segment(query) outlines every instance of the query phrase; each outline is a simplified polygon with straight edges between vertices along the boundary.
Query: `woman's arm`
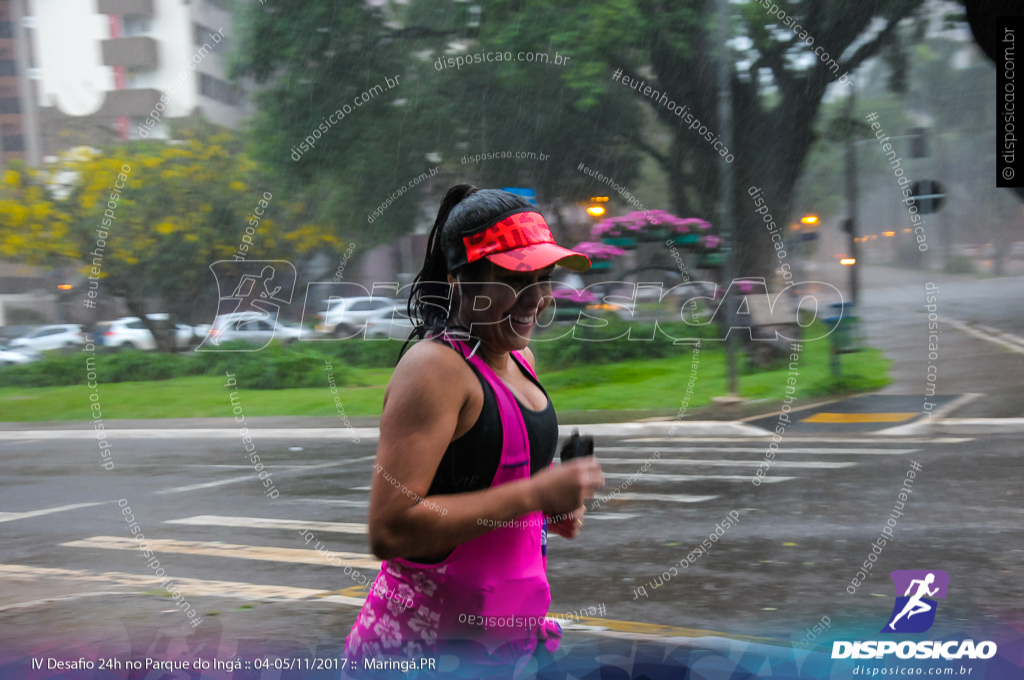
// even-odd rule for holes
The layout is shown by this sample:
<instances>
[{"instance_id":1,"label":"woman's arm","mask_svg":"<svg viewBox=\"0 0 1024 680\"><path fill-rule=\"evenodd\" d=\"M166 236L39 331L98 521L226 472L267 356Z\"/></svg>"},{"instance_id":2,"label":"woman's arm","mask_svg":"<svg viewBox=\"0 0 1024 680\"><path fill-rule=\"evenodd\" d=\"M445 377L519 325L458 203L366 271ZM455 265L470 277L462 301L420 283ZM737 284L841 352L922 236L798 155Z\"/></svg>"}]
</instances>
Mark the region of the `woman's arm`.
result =
<instances>
[{"instance_id":1,"label":"woman's arm","mask_svg":"<svg viewBox=\"0 0 1024 680\"><path fill-rule=\"evenodd\" d=\"M584 460L538 473L533 477L474 492L433 496L429 500L437 509L415 501L426 494L445 451L457 428L460 413L467 405L472 384L466 377L476 380L460 356L435 342L416 343L399 364L386 391L377 456L378 473L374 475L370 493L369 535L372 552L380 558L440 555L491 530L477 520L509 521L535 511L557 514L578 508L604 482L597 464ZM399 483L399 489L383 477L385 473ZM410 497L401 487L416 495Z\"/></svg>"}]
</instances>

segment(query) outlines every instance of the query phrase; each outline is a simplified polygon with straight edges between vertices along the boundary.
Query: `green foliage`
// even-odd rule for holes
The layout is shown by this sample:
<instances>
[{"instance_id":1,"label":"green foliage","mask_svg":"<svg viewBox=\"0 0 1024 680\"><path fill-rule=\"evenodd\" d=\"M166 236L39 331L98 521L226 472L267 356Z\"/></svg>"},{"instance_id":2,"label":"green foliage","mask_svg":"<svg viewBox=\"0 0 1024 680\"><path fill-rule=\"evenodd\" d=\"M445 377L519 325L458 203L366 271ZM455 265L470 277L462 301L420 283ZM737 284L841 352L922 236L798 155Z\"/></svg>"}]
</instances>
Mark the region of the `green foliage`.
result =
<instances>
[{"instance_id":1,"label":"green foliage","mask_svg":"<svg viewBox=\"0 0 1024 680\"><path fill-rule=\"evenodd\" d=\"M398 355L403 343L396 340L375 340L371 341L360 338L353 338L348 340L332 341L318 343L320 351L353 366L379 368L392 368L397 365Z\"/></svg>"},{"instance_id":2,"label":"green foliage","mask_svg":"<svg viewBox=\"0 0 1024 680\"><path fill-rule=\"evenodd\" d=\"M849 367L844 367L844 371L838 376L828 375L812 382L806 394L813 396L845 394L876 391L891 383L891 379L887 372L865 372L851 373Z\"/></svg>"},{"instance_id":3,"label":"green foliage","mask_svg":"<svg viewBox=\"0 0 1024 680\"><path fill-rule=\"evenodd\" d=\"M0 367L0 385L7 387L44 387L81 384L87 383L86 376L85 357L80 353L48 352L43 359L32 363Z\"/></svg>"},{"instance_id":4,"label":"green foliage","mask_svg":"<svg viewBox=\"0 0 1024 680\"><path fill-rule=\"evenodd\" d=\"M187 360L179 355L146 352L138 350L126 350L113 353L99 355L97 362L97 380L101 383L165 380L186 375ZM78 359L80 365L84 363L83 354L79 354ZM84 371L79 370L83 378L85 377Z\"/></svg>"},{"instance_id":5,"label":"green foliage","mask_svg":"<svg viewBox=\"0 0 1024 680\"><path fill-rule=\"evenodd\" d=\"M541 378L558 412L612 409L614 417L628 419L640 409L651 415L675 415L684 396L693 360L692 348L680 346L680 355L664 358L647 358L606 364L581 364L573 368L556 367L552 372L542 372ZM231 412L223 371L215 376L190 376L162 382L109 384L101 390L104 418L224 417ZM887 381L889 363L878 350L870 349L842 357L843 378L836 382L829 377L827 340L804 343L797 386L798 397L849 389L876 389ZM32 390L17 387L0 390L5 416L9 421L59 420L80 420L88 417L88 388L76 385ZM313 388L272 391L247 391L244 398L246 417L292 415L338 417L325 375L322 383ZM389 369L342 368L332 361L336 380L341 372L352 376L351 384L339 391L348 416L380 416L385 383L392 377ZM711 403L712 397L726 393L726 369L722 342L703 342L699 355L698 377L689 404L691 410ZM788 367L743 376L740 382L741 395L750 399L781 400L785 393ZM542 361L547 348L537 346L537 359ZM223 355L239 362L240 353ZM0 384L7 384L0 373Z\"/></svg>"},{"instance_id":6,"label":"green foliage","mask_svg":"<svg viewBox=\"0 0 1024 680\"><path fill-rule=\"evenodd\" d=\"M97 353L95 363L98 384L129 382L159 381L193 375L207 375L224 376L228 372L235 374L239 386L248 389L277 389L327 386L325 367L330 361L336 385L348 385L349 377L345 362L336 355L305 344L282 345L274 341L269 347L259 351L192 352L181 354L167 354L134 350ZM86 355L81 352L69 354L53 352L46 355L42 360L27 364L0 368L0 385L22 387L41 387L79 385L87 383ZM252 346L238 341L221 345L224 350L252 350ZM362 356L383 363L383 351L367 350ZM382 343L397 353L398 343Z\"/></svg>"},{"instance_id":7,"label":"green foliage","mask_svg":"<svg viewBox=\"0 0 1024 680\"><path fill-rule=\"evenodd\" d=\"M525 186L537 188L541 201L585 198L596 183L575 169L581 161L624 184L637 177L640 155L631 143L640 126L639 110L631 92L609 83L609 44L620 50L635 44L644 35L631 0L609 0L584 4L543 0L527 3L497 2L486 5L479 31L467 27L467 6L445 0L419 0L383 5L301 3L303 10L282 12L269 5L251 4L239 9L232 73L255 78L261 85L249 138L252 154L274 168L281 181L304 190L317 214L369 247L407 232L421 216L417 197L431 191L438 194L457 181L470 181L480 186ZM366 217L388 197L435 164L432 153L440 155L442 167L458 177L442 186L427 181L389 206L368 231ZM435 68L438 57L505 51L547 53L548 63L482 61L457 68ZM498 151L522 151L548 155L549 159L504 159L462 164L461 156ZM347 106L352 110L328 128L296 162L293 152L328 117ZM398 77L398 85L356 106L355 97ZM458 52L452 41L473 37L469 50ZM568 61L555 65L556 52Z\"/></svg>"},{"instance_id":8,"label":"green foliage","mask_svg":"<svg viewBox=\"0 0 1024 680\"><path fill-rule=\"evenodd\" d=\"M246 354L255 355L252 359L239 361L235 366L235 373L239 389L282 389L306 387L321 387L328 384L327 373L327 361L324 355L312 349L289 347L274 344L259 353L252 352ZM339 361L331 361L331 371L336 385L346 384L347 379L344 364ZM233 353L237 356L244 353Z\"/></svg>"}]
</instances>

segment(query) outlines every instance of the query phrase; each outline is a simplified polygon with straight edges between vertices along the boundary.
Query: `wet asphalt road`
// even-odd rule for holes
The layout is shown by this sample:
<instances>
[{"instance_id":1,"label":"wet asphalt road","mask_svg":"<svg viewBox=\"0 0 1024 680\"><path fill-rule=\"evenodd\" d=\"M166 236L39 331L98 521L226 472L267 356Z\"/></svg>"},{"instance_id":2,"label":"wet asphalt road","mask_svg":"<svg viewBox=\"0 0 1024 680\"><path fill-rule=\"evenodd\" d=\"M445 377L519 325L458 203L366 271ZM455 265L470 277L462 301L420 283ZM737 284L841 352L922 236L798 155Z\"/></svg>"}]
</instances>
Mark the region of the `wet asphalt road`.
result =
<instances>
[{"instance_id":1,"label":"wet asphalt road","mask_svg":"<svg viewBox=\"0 0 1024 680\"><path fill-rule=\"evenodd\" d=\"M606 492L624 484L617 499L589 514L582 535L572 542L552 536L548 556L554 613L605 605L606 628L621 633L681 634L653 628L651 624L789 640L827 616L835 629L870 640L892 611L894 591L887 572L899 569L943 569L950 575L950 588L933 629L935 636L1024 618L1024 512L1019 435L887 437L867 433L896 423L795 427L786 436L763 485L750 483L769 443L763 439L657 439L660 435L598 438L597 454L609 476ZM243 454L242 440L167 436L113 442L116 472L98 468L94 445L72 440L18 439L0 432L0 636L8 644L128 641L158 651L187 634L216 647L223 640L341 641L354 621L361 595L355 581L307 552L298 526L268 526L255 520L346 523L341 527L313 528L316 538L355 563L373 562L363 532L375 442L288 437L255 441L281 495L270 500ZM905 412L908 397L922 398L926 365L923 283L938 282L940 315L1024 335L1020 279L978 280L867 267L863 309L869 341L893 360L893 383L883 395L903 395L890 403L878 398L877 412ZM937 393L953 396L973 391L984 395L951 414L956 417L1019 417L1024 415L1024 355L943 325ZM159 560L204 620L194 631L161 590L137 550L116 549L131 537L116 500L125 498L147 539L166 541ZM846 590L890 515L912 460L922 464L903 512L869 579L852 596ZM732 511L740 520L689 567L678 566ZM631 484L628 479L657 451L661 458ZM675 565L679 573L655 589L651 581ZM594 633L567 626L567 643ZM54 512L47 510L76 504L93 504ZM4 428L33 430L29 423Z\"/></svg>"},{"instance_id":2,"label":"wet asphalt road","mask_svg":"<svg viewBox=\"0 0 1024 680\"><path fill-rule=\"evenodd\" d=\"M896 569L943 569L951 575L950 595L938 625L959 626L1024 615L1024 515L1018 441L1012 436L900 439L848 434L838 436L786 437L765 482L756 488L750 481L768 446L764 439L719 439L599 438L597 450L612 489L625 483L656 450L661 458L611 502L587 516L585 532L573 542L553 536L548 550L554 612L568 612L605 604L606 618L786 639L828 615L834 625L878 630L892 609L893 587L886 573ZM270 500L241 454L242 444L228 439L128 440L116 447L116 474L99 469L81 443L66 441L3 441L2 512L19 513L76 504L98 504L28 517L0 513L0 629L7 640L109 638L125 631L190 630L157 586L119 583L109 573L151 575L138 550L100 547L130 537L117 499L125 498L147 539L195 542L186 553L160 552L160 562L172 577L260 585L251 597L186 594L205 620L201 634L254 639L341 639L354 620L358 607L315 597L284 602L265 587L284 586L359 596L354 582L332 566L289 562L295 555L274 549L306 549L298 529L252 527L252 518L364 524L374 443L262 440L256 443L282 495ZM851 596L845 590L889 517L912 460L921 464L910 497L872 576ZM315 531L332 550L370 559L365 534ZM733 511L740 520L686 570L677 565ZM271 549L264 560L214 555L224 544ZM205 526L167 522L205 515L240 518L245 526ZM649 581L675 565L680 573L655 589Z\"/></svg>"}]
</instances>

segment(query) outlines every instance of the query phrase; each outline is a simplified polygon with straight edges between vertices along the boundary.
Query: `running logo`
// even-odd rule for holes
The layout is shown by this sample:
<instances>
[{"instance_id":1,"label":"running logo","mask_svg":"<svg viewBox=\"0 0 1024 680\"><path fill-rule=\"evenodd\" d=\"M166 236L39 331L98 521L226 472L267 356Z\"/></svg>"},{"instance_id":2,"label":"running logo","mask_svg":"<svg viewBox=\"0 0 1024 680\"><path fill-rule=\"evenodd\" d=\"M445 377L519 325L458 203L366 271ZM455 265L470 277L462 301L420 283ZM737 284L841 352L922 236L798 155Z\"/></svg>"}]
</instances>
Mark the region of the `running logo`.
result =
<instances>
[{"instance_id":1,"label":"running logo","mask_svg":"<svg viewBox=\"0 0 1024 680\"><path fill-rule=\"evenodd\" d=\"M933 598L945 599L949 582L949 574L940 570L899 570L890 573L896 592L896 600L891 618L880 632L887 633L918 633L926 631L933 625L937 609L937 602Z\"/></svg>"}]
</instances>

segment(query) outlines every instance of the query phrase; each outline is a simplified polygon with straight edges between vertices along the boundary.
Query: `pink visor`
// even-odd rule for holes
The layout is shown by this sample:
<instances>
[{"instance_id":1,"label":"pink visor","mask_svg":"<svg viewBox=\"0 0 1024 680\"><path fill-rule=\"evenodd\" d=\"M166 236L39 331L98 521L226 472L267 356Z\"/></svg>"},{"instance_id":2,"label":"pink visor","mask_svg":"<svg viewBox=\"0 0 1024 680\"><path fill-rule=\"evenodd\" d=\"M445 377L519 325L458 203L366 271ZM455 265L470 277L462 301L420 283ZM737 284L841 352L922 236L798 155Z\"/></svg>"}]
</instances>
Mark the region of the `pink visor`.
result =
<instances>
[{"instance_id":1,"label":"pink visor","mask_svg":"<svg viewBox=\"0 0 1024 680\"><path fill-rule=\"evenodd\" d=\"M481 232L463 238L468 263L484 258L503 268L515 271L534 271L555 264L574 271L585 271L591 267L590 259L582 254L556 245L550 230L542 215L536 212L528 211L513 214Z\"/></svg>"}]
</instances>

